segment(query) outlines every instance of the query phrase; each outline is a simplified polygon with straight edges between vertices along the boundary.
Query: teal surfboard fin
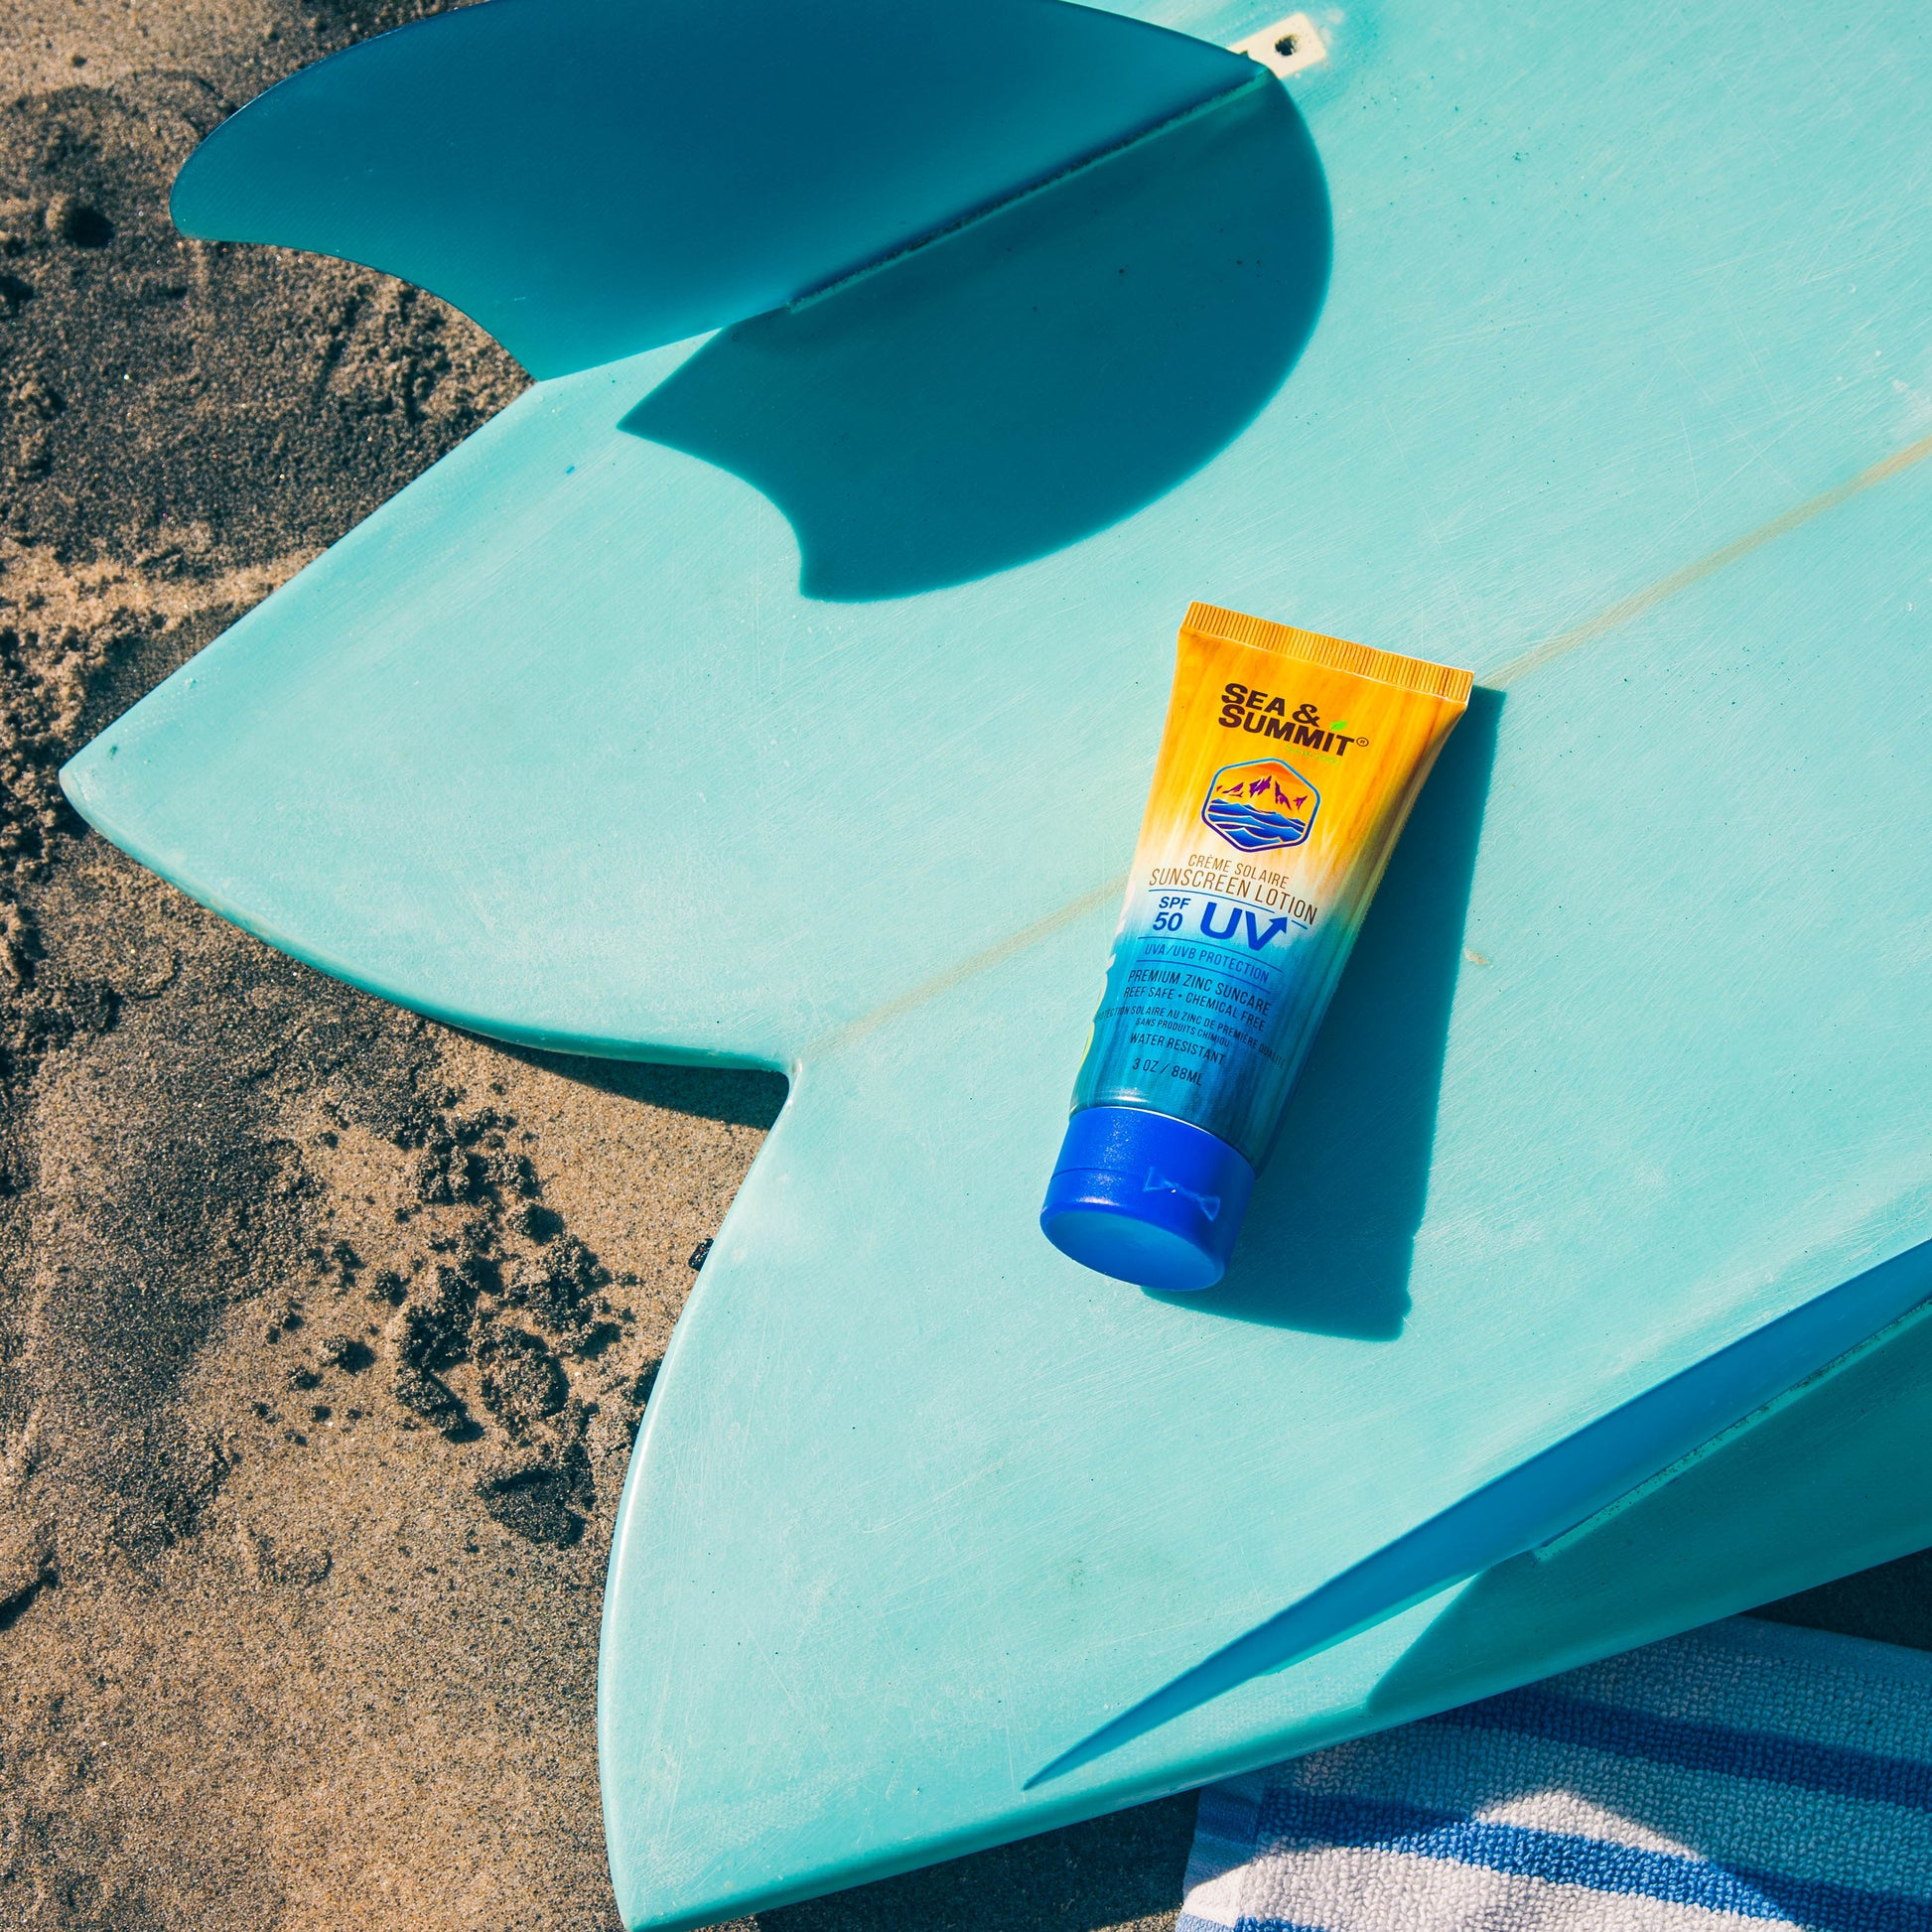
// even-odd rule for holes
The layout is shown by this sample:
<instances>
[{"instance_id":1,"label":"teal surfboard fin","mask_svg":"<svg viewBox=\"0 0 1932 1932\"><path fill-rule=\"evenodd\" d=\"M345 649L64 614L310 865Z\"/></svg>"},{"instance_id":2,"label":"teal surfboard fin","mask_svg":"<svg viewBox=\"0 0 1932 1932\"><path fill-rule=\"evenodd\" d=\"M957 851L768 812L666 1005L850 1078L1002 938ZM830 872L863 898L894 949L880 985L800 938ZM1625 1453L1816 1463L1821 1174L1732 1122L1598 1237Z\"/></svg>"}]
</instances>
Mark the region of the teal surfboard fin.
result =
<instances>
[{"instance_id":1,"label":"teal surfboard fin","mask_svg":"<svg viewBox=\"0 0 1932 1932\"><path fill-rule=\"evenodd\" d=\"M958 8L920 0L742 0L728 9L700 0L489 0L362 42L283 80L214 130L180 172L170 208L183 233L216 240L270 242L345 258L418 282L472 317L539 378L569 373L781 307L1266 74L1248 59L1139 21L1052 0L977 0Z\"/></svg>"},{"instance_id":2,"label":"teal surfboard fin","mask_svg":"<svg viewBox=\"0 0 1932 1932\"><path fill-rule=\"evenodd\" d=\"M1925 1244L1831 1290L1658 1385L1505 1473L1227 1645L1071 1746L1028 1780L1029 1788L1075 1771L1262 1674L1285 1669L1580 1527L1674 1463L1696 1453L1832 1364L1846 1360L1932 1298L1932 1244Z\"/></svg>"}]
</instances>

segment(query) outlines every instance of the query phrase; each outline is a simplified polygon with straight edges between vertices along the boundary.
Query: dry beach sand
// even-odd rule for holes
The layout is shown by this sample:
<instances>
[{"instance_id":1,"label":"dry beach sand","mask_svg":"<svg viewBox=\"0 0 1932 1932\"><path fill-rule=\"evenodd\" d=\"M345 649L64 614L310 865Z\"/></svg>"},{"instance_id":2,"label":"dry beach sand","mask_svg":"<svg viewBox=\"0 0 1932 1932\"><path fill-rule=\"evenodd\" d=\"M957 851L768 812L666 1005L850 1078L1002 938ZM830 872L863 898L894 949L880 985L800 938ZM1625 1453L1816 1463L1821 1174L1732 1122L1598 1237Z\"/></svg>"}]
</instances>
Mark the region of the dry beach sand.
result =
<instances>
[{"instance_id":1,"label":"dry beach sand","mask_svg":"<svg viewBox=\"0 0 1932 1932\"><path fill-rule=\"evenodd\" d=\"M783 1098L777 1078L595 1065L508 1052L376 1004L265 951L86 834L58 794L60 761L158 679L516 393L523 378L493 345L437 303L361 270L271 251L184 243L165 220L166 186L201 132L286 70L402 17L394 0L174 0L163 6L0 0L0 1925L69 1928L611 1927L597 1800L592 1702L602 1574L627 1449L692 1269ZM763 1918L767 1932L1171 1926L1193 1809L1183 1799ZM1924 1643L1927 1569L1916 1560L1784 1607L1784 1615Z\"/></svg>"}]
</instances>

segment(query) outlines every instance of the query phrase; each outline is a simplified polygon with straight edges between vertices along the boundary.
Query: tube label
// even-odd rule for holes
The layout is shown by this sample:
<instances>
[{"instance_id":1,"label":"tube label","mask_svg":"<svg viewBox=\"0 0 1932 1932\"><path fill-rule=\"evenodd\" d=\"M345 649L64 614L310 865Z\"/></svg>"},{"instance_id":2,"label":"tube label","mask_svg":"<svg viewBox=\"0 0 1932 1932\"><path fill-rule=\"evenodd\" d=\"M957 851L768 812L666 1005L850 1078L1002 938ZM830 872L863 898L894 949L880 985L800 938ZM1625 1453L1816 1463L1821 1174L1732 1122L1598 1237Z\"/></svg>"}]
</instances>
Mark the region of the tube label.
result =
<instances>
[{"instance_id":1,"label":"tube label","mask_svg":"<svg viewBox=\"0 0 1932 1932\"><path fill-rule=\"evenodd\" d=\"M1170 711L1101 1003L1073 1096L1074 1110L1095 1105L1144 1107L1205 1128L1259 1167L1402 825L1440 748L1467 703L1471 674L1196 604L1182 626Z\"/></svg>"}]
</instances>

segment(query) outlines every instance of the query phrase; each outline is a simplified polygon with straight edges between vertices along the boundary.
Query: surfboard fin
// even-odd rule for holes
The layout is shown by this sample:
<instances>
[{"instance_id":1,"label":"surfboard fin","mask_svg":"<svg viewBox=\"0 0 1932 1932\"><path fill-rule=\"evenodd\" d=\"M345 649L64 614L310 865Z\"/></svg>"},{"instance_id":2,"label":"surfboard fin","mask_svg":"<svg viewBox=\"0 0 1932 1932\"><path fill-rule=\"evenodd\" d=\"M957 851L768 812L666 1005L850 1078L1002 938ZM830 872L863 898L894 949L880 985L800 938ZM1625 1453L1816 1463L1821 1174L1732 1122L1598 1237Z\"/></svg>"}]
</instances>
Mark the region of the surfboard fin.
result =
<instances>
[{"instance_id":1,"label":"surfboard fin","mask_svg":"<svg viewBox=\"0 0 1932 1932\"><path fill-rule=\"evenodd\" d=\"M723 17L701 0L490 0L366 41L290 76L216 128L182 168L170 205L177 226L194 237L278 244L345 258L415 281L473 317L539 379L590 367L783 306L1264 75L1249 59L1145 23L1052 0L977 0L969 11L920 0L749 1Z\"/></svg>"}]
</instances>

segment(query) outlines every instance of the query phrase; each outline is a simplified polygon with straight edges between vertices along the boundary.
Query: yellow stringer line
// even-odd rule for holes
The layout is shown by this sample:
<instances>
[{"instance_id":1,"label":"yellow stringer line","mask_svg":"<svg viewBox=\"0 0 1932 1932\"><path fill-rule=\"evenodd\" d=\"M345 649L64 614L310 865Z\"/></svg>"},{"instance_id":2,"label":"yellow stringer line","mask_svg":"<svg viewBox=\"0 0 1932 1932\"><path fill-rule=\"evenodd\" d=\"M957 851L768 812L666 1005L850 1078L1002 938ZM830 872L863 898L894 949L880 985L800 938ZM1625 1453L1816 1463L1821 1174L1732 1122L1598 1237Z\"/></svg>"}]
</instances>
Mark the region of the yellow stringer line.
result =
<instances>
[{"instance_id":1,"label":"yellow stringer line","mask_svg":"<svg viewBox=\"0 0 1932 1932\"><path fill-rule=\"evenodd\" d=\"M1931 434L1876 462L1848 481L1807 499L1749 531L1477 677L1479 685L1499 689L1624 624L1747 555L1932 456ZM822 1057L1013 957L1123 896L1128 882L1124 874L1066 903L1049 914L816 1040L800 1057L802 1062Z\"/></svg>"},{"instance_id":2,"label":"yellow stringer line","mask_svg":"<svg viewBox=\"0 0 1932 1932\"><path fill-rule=\"evenodd\" d=\"M1893 453L1847 481L1806 500L1653 584L1614 603L1587 620L1562 631L1489 672L1479 674L1479 683L1497 689L1621 625L1729 565L1932 455L1932 436L1927 436Z\"/></svg>"}]
</instances>

